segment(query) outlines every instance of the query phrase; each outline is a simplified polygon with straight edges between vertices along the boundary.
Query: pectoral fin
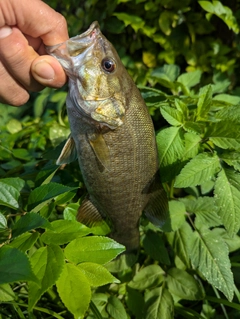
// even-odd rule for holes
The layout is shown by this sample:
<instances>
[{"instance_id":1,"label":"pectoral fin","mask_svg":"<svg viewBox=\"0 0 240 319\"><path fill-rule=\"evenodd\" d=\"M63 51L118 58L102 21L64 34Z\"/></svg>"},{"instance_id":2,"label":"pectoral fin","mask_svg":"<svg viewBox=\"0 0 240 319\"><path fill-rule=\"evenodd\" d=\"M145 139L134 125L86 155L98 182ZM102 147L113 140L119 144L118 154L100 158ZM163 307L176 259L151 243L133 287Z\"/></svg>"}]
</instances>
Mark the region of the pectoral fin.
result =
<instances>
[{"instance_id":1,"label":"pectoral fin","mask_svg":"<svg viewBox=\"0 0 240 319\"><path fill-rule=\"evenodd\" d=\"M85 225L89 227L92 227L100 223L104 220L102 216L99 212L98 210L90 200L91 199L85 199L82 203L78 210L77 217L77 221L78 221Z\"/></svg>"},{"instance_id":2,"label":"pectoral fin","mask_svg":"<svg viewBox=\"0 0 240 319\"><path fill-rule=\"evenodd\" d=\"M56 162L57 165L67 164L71 162L72 162L77 159L77 153L74 140L73 139L70 135L63 148L59 157Z\"/></svg>"},{"instance_id":3,"label":"pectoral fin","mask_svg":"<svg viewBox=\"0 0 240 319\"><path fill-rule=\"evenodd\" d=\"M102 166L108 170L110 169L110 154L109 149L106 143L102 134L98 133L93 133L95 134L88 134L88 139L91 146L93 150L95 155Z\"/></svg>"},{"instance_id":4,"label":"pectoral fin","mask_svg":"<svg viewBox=\"0 0 240 319\"><path fill-rule=\"evenodd\" d=\"M153 224L157 226L162 227L169 217L169 211L167 195L159 179L158 173L156 173L156 174L152 181L148 187L147 193L149 194L149 200L145 208L144 207L144 212L147 217ZM146 192L146 188L145 191L143 192Z\"/></svg>"}]
</instances>

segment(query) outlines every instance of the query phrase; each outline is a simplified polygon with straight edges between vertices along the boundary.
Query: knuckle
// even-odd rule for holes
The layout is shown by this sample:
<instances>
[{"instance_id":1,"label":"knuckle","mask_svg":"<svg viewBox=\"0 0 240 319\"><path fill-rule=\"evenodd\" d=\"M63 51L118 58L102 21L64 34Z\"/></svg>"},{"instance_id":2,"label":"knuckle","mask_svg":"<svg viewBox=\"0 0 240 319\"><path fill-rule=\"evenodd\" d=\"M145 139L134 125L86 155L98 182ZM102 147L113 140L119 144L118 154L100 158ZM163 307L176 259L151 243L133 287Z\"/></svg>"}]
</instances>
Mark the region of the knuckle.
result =
<instances>
[{"instance_id":1,"label":"knuckle","mask_svg":"<svg viewBox=\"0 0 240 319\"><path fill-rule=\"evenodd\" d=\"M58 14L57 24L60 29L67 29L67 24L66 20L63 15L59 14L61 13L56 13Z\"/></svg>"}]
</instances>

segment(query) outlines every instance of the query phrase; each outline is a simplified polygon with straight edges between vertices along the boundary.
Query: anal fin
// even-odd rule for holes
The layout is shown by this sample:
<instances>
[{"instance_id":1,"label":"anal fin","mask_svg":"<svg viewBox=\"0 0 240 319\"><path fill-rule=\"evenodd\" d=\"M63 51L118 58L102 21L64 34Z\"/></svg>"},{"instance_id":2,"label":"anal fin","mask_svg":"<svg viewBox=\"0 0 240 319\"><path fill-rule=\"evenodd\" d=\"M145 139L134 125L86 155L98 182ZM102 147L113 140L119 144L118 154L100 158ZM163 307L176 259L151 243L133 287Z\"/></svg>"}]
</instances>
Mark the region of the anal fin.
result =
<instances>
[{"instance_id":1,"label":"anal fin","mask_svg":"<svg viewBox=\"0 0 240 319\"><path fill-rule=\"evenodd\" d=\"M104 220L102 216L99 212L98 210L90 200L91 199L85 199L82 203L78 210L77 217L77 221L78 221L85 225L89 227L91 227L95 226L100 223Z\"/></svg>"}]
</instances>

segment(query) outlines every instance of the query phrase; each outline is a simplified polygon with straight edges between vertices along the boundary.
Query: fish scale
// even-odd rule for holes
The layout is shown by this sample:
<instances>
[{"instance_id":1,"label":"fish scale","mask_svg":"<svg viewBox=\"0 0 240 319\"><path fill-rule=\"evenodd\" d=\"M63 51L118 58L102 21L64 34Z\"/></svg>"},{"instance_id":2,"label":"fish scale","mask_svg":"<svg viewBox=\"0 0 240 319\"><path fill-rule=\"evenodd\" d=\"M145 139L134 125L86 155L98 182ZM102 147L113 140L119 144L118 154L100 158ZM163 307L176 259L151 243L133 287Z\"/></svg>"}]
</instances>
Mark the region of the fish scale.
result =
<instances>
[{"instance_id":1,"label":"fish scale","mask_svg":"<svg viewBox=\"0 0 240 319\"><path fill-rule=\"evenodd\" d=\"M121 244L126 245L126 254L136 254L139 248L139 222L142 210L155 225L162 225L168 216L168 206L166 194L161 184L158 172L158 155L153 124L142 96L121 62L114 48L102 34L97 23L95 21L86 32L52 48L48 48L48 52L59 60L69 77L69 91L67 99L67 109L71 130L71 134L58 160L58 164L69 163L77 156L85 184L88 191L88 195L79 208L77 218L81 222L89 226L99 222L103 219L109 221L112 230L110 236ZM104 62L107 61L106 68Z\"/></svg>"}]
</instances>

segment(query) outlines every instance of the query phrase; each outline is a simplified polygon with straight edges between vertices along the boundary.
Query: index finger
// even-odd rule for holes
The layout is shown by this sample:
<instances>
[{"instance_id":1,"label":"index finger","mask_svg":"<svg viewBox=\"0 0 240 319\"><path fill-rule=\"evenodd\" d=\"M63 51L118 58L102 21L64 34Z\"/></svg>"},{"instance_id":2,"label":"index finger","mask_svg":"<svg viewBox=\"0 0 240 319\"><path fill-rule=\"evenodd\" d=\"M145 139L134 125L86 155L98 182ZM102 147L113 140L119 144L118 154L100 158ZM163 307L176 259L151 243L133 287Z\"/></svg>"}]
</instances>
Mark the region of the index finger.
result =
<instances>
[{"instance_id":1,"label":"index finger","mask_svg":"<svg viewBox=\"0 0 240 319\"><path fill-rule=\"evenodd\" d=\"M11 26L17 26L23 33L31 36L35 38L40 37L45 45L51 46L65 41L68 39L68 34L66 21L64 17L60 14L51 8L45 3L40 0L2 0L0 3L0 28L6 25Z\"/></svg>"}]
</instances>

